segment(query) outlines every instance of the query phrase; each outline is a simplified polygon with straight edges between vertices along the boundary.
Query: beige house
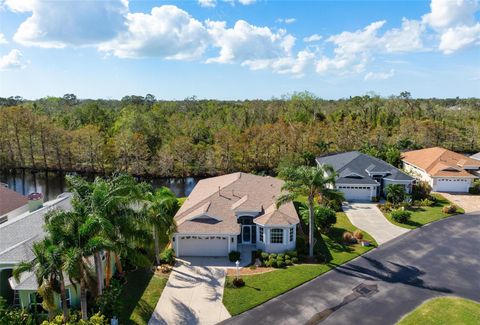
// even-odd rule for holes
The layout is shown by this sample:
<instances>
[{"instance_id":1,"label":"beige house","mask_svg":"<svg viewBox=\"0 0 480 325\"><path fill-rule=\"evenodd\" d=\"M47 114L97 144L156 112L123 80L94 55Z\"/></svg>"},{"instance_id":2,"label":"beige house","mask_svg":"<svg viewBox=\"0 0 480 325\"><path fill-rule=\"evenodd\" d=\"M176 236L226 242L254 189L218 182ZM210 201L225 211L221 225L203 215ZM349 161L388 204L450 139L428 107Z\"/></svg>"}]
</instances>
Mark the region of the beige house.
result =
<instances>
[{"instance_id":1,"label":"beige house","mask_svg":"<svg viewBox=\"0 0 480 325\"><path fill-rule=\"evenodd\" d=\"M281 252L295 248L296 242L296 227L300 221L292 202L281 206L277 209L276 202L282 191L283 181L269 176L260 176L243 173L235 173L201 180L195 187L174 218L178 229L173 237L175 253L178 257L192 256L226 256L230 251L240 250L242 245L249 245L267 252Z\"/></svg>"},{"instance_id":2,"label":"beige house","mask_svg":"<svg viewBox=\"0 0 480 325\"><path fill-rule=\"evenodd\" d=\"M403 153L402 158L404 169L418 179L429 183L433 191L444 192L467 192L472 185L473 180L478 178L477 174L480 169L480 161L449 150L441 147L435 147L431 148L423 149Z\"/></svg>"}]
</instances>

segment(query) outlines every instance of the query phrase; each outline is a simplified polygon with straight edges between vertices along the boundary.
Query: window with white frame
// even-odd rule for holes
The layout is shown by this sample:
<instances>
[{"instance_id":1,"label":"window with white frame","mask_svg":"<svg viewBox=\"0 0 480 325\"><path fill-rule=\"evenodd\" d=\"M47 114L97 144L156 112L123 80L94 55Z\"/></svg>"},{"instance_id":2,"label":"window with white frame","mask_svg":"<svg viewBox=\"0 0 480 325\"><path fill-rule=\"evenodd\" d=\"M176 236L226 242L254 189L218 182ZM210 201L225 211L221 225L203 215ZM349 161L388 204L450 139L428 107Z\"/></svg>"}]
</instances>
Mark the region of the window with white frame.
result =
<instances>
[{"instance_id":1,"label":"window with white frame","mask_svg":"<svg viewBox=\"0 0 480 325\"><path fill-rule=\"evenodd\" d=\"M289 241L292 242L293 242L294 236L294 229L293 227L289 229Z\"/></svg>"},{"instance_id":2,"label":"window with white frame","mask_svg":"<svg viewBox=\"0 0 480 325\"><path fill-rule=\"evenodd\" d=\"M260 242L264 242L264 229L263 227L259 227L259 240Z\"/></svg>"},{"instance_id":3,"label":"window with white frame","mask_svg":"<svg viewBox=\"0 0 480 325\"><path fill-rule=\"evenodd\" d=\"M275 228L274 228L270 230L270 242L273 243L278 243L282 244L283 242L283 229Z\"/></svg>"},{"instance_id":4,"label":"window with white frame","mask_svg":"<svg viewBox=\"0 0 480 325\"><path fill-rule=\"evenodd\" d=\"M67 288L66 291L66 298L67 308L71 308L71 293L70 288ZM60 307L62 307L62 302L60 299Z\"/></svg>"}]
</instances>

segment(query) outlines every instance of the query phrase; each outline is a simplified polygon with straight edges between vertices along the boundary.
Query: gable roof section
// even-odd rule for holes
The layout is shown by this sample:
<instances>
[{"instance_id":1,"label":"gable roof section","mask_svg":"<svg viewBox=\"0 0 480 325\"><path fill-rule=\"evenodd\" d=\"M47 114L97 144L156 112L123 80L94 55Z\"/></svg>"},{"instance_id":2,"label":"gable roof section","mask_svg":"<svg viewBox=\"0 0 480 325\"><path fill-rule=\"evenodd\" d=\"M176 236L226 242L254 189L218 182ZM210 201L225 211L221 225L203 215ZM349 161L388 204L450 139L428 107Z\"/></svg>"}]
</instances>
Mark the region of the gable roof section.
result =
<instances>
[{"instance_id":1,"label":"gable roof section","mask_svg":"<svg viewBox=\"0 0 480 325\"><path fill-rule=\"evenodd\" d=\"M235 173L203 180L199 181L194 189L180 210L176 214L175 219L178 233L201 234L240 234L240 227L237 221L236 211L254 212L260 215L265 214L264 207L269 207L276 202L277 197L281 194L282 190L283 181L277 178L260 176L243 173ZM298 217L292 202L279 207L279 211L287 215L298 223ZM204 211L203 207L208 203L208 209L204 212L211 218L197 218L190 220L189 218L200 211Z\"/></svg>"},{"instance_id":2,"label":"gable roof section","mask_svg":"<svg viewBox=\"0 0 480 325\"><path fill-rule=\"evenodd\" d=\"M6 187L0 185L0 216L4 215L25 205L28 203L28 199L24 196Z\"/></svg>"},{"instance_id":3,"label":"gable roof section","mask_svg":"<svg viewBox=\"0 0 480 325\"><path fill-rule=\"evenodd\" d=\"M480 162L480 152L479 152L475 154L470 156L471 159L479 160Z\"/></svg>"},{"instance_id":4,"label":"gable roof section","mask_svg":"<svg viewBox=\"0 0 480 325\"><path fill-rule=\"evenodd\" d=\"M413 181L412 177L404 173L397 168L380 159L355 151L354 151L315 158L318 164L326 164L331 165L338 174L337 184L354 184L377 185L379 184L371 178L370 174L380 173L387 175L384 177L392 180ZM353 174L361 175L361 179L349 177Z\"/></svg>"},{"instance_id":5,"label":"gable roof section","mask_svg":"<svg viewBox=\"0 0 480 325\"><path fill-rule=\"evenodd\" d=\"M462 168L465 166L471 166L480 168L480 161L449 150L441 147L432 147L434 148L429 148L411 151L403 153L402 160L407 163L411 164L426 171L430 176L461 177L470 177L474 176Z\"/></svg>"}]
</instances>

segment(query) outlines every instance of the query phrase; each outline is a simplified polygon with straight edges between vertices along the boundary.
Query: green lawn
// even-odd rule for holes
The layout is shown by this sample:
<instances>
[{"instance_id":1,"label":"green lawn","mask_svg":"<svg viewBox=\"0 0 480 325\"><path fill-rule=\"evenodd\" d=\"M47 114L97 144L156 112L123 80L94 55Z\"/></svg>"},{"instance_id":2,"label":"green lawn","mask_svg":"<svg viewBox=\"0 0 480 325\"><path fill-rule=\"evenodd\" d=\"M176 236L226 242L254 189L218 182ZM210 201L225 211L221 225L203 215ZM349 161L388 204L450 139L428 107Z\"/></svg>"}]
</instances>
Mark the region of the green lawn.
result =
<instances>
[{"instance_id":1,"label":"green lawn","mask_svg":"<svg viewBox=\"0 0 480 325\"><path fill-rule=\"evenodd\" d=\"M389 213L384 213L387 219L392 223L401 227L412 229L417 228L429 223L445 218L447 218L456 214L446 214L442 212L442 208L445 206L451 205L452 203L439 194L432 194L438 199L435 205L431 207L415 207L408 210L412 213L411 218L406 224L398 223L392 219ZM457 214L464 213L463 209L459 208L456 213Z\"/></svg>"},{"instance_id":2,"label":"green lawn","mask_svg":"<svg viewBox=\"0 0 480 325\"><path fill-rule=\"evenodd\" d=\"M127 273L127 282L122 291L120 298L122 301L122 312L119 316L120 324L147 324L153 312L163 290L168 280L167 276L159 276L155 275L148 269L138 269L138 270Z\"/></svg>"},{"instance_id":3,"label":"green lawn","mask_svg":"<svg viewBox=\"0 0 480 325\"><path fill-rule=\"evenodd\" d=\"M232 315L236 315L250 309L300 285L364 253L374 247L363 247L359 245L346 246L341 243L341 236L345 230L353 231L356 229L349 221L345 214L343 213L337 213L337 222L330 232L328 236L323 236L323 241L318 241L318 246L325 256L329 256L331 259L327 264L303 264L262 274L242 277L246 283L245 287L239 288L234 288L231 283L234 277L227 277L227 281L224 292L223 303ZM373 238L364 232L365 239L371 241L376 247L376 243Z\"/></svg>"},{"instance_id":4,"label":"green lawn","mask_svg":"<svg viewBox=\"0 0 480 325\"><path fill-rule=\"evenodd\" d=\"M397 325L415 325L419 324L442 325L458 324L467 325L473 325L480 324L480 304L474 301L453 297L442 297L433 299L426 302L417 308L401 320Z\"/></svg>"}]
</instances>

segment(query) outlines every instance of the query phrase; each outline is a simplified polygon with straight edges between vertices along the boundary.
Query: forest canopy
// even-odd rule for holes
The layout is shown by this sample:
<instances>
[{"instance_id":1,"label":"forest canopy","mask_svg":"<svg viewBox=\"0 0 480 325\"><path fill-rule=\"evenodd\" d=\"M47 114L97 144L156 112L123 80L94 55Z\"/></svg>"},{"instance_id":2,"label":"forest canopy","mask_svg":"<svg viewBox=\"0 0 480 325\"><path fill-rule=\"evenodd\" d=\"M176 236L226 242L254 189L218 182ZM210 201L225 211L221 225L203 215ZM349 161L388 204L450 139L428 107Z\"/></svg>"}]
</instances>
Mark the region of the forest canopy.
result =
<instances>
[{"instance_id":1,"label":"forest canopy","mask_svg":"<svg viewBox=\"0 0 480 325\"><path fill-rule=\"evenodd\" d=\"M231 101L187 99L180 101L157 100L153 95L124 97L120 100L78 99L73 93L60 97L49 97L36 100L25 100L20 97L0 98L0 169L25 168L40 170L83 171L106 173L121 171L136 175L175 176L205 176L237 171L274 173L279 166L297 164L313 164L315 156L333 152L361 150L397 165L399 151L425 147L440 146L463 153L480 152L480 100L475 98L465 99L413 99L408 92L386 98L370 95L360 96L337 100L324 100L304 91L280 99Z\"/></svg>"}]
</instances>

